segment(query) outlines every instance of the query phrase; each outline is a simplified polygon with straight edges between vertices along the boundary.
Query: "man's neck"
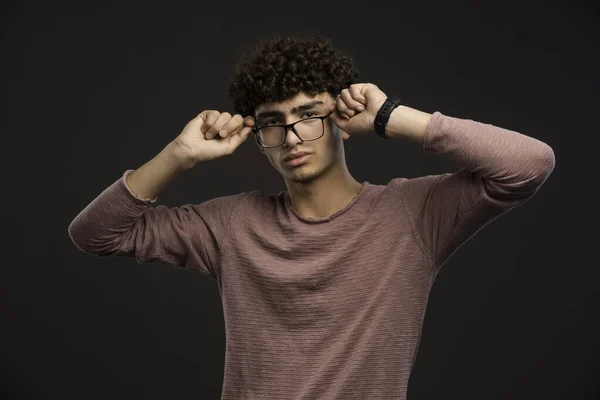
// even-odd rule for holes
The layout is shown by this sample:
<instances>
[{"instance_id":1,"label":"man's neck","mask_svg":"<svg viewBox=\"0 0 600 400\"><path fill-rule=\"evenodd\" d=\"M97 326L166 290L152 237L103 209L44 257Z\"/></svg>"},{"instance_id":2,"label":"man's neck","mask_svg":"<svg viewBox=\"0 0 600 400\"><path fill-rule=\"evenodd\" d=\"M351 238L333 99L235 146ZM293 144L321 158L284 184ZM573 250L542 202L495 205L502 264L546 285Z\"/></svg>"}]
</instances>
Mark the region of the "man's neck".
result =
<instances>
[{"instance_id":1,"label":"man's neck","mask_svg":"<svg viewBox=\"0 0 600 400\"><path fill-rule=\"evenodd\" d=\"M339 171L330 171L330 173L306 184L292 182L287 184L290 200L294 208L303 216L307 218L326 218L346 207L351 202L361 189L362 184L354 179L345 167Z\"/></svg>"}]
</instances>

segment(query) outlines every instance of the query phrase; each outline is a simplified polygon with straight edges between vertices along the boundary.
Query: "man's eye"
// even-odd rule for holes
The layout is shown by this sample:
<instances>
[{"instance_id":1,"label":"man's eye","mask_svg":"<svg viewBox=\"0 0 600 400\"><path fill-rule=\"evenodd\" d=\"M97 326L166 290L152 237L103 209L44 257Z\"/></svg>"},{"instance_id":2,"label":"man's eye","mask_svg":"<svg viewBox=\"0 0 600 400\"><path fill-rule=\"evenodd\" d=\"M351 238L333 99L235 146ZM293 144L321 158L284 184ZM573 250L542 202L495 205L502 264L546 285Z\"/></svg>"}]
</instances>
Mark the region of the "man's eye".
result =
<instances>
[{"instance_id":1,"label":"man's eye","mask_svg":"<svg viewBox=\"0 0 600 400\"><path fill-rule=\"evenodd\" d=\"M306 112L300 117L305 118L309 118L313 117L317 115L317 113L313 112Z\"/></svg>"},{"instance_id":2,"label":"man's eye","mask_svg":"<svg viewBox=\"0 0 600 400\"><path fill-rule=\"evenodd\" d=\"M265 125L270 125L277 124L279 121L276 119L270 119L265 122Z\"/></svg>"}]
</instances>

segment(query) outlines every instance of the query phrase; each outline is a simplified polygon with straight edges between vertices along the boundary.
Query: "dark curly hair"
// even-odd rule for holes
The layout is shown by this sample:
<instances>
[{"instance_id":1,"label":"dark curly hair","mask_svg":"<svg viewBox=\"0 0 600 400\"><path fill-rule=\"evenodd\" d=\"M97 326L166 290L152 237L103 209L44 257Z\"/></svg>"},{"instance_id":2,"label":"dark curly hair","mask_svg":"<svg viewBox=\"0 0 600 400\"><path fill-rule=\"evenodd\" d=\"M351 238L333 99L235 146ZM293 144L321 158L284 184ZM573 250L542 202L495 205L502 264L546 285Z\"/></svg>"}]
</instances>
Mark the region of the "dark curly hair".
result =
<instances>
[{"instance_id":1,"label":"dark curly hair","mask_svg":"<svg viewBox=\"0 0 600 400\"><path fill-rule=\"evenodd\" d=\"M358 72L352 59L335 48L330 40L325 38L276 37L261 42L248 54L242 57L236 66L234 75L229 86L229 94L233 102L234 111L244 116L251 115L259 105L269 102L281 102L293 97L301 91L313 96L326 91L335 97L344 89L356 81Z\"/></svg>"}]
</instances>

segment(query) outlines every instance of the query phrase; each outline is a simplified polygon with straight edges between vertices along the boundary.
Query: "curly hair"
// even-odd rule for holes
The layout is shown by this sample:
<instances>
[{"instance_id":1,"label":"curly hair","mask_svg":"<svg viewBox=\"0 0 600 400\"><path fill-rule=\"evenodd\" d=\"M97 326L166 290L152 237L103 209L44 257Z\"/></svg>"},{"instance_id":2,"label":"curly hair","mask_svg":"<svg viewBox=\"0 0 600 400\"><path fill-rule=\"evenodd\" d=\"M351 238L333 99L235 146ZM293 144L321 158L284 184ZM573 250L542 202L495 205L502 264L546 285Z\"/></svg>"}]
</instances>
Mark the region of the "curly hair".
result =
<instances>
[{"instance_id":1,"label":"curly hair","mask_svg":"<svg viewBox=\"0 0 600 400\"><path fill-rule=\"evenodd\" d=\"M234 74L229 86L229 94L233 102L234 111L244 116L251 115L260 104L284 101L303 91L311 96L327 91L335 97L345 88L354 83L359 75L352 59L335 48L329 39L321 38L275 37L275 38L261 42L248 54L241 59L236 66Z\"/></svg>"}]
</instances>

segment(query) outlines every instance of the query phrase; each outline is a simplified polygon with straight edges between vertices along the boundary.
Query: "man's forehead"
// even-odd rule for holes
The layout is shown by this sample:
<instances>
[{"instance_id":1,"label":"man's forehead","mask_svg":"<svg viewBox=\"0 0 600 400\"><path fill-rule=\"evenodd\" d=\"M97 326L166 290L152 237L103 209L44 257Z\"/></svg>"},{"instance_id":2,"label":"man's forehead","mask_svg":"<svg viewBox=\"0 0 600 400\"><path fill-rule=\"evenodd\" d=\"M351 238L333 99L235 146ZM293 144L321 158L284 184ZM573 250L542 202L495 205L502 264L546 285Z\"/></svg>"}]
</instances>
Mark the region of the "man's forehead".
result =
<instances>
[{"instance_id":1,"label":"man's forehead","mask_svg":"<svg viewBox=\"0 0 600 400\"><path fill-rule=\"evenodd\" d=\"M320 93L315 96L311 96L303 92L302 92L291 98L281 102L264 103L257 107L255 111L256 114L267 111L279 111L283 113L291 113L298 107L307 103L320 102L327 104L332 99L331 95L327 92Z\"/></svg>"}]
</instances>

